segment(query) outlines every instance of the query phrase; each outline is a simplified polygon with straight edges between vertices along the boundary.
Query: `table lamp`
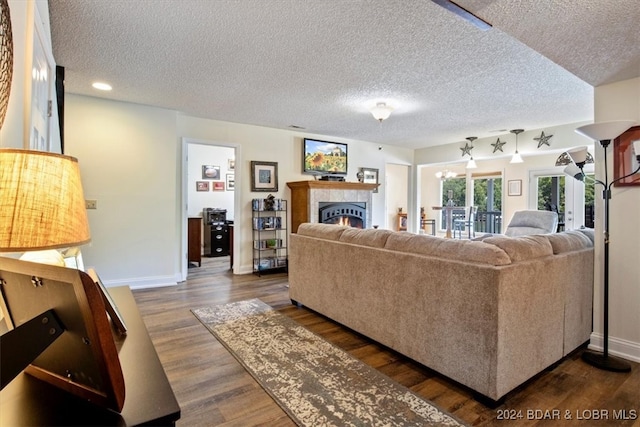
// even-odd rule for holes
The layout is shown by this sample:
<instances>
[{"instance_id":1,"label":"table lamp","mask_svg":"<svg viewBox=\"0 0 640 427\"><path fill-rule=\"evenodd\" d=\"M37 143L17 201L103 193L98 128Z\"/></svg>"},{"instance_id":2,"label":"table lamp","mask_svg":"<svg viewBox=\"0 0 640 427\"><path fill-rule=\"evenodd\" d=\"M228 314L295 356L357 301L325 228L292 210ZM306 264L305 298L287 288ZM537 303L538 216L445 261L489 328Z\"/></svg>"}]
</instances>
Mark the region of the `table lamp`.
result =
<instances>
[{"instance_id":1,"label":"table lamp","mask_svg":"<svg viewBox=\"0 0 640 427\"><path fill-rule=\"evenodd\" d=\"M15 149L0 149L0 252L27 252L78 246L90 242L90 234L78 162L72 157L45 152Z\"/></svg>"}]
</instances>

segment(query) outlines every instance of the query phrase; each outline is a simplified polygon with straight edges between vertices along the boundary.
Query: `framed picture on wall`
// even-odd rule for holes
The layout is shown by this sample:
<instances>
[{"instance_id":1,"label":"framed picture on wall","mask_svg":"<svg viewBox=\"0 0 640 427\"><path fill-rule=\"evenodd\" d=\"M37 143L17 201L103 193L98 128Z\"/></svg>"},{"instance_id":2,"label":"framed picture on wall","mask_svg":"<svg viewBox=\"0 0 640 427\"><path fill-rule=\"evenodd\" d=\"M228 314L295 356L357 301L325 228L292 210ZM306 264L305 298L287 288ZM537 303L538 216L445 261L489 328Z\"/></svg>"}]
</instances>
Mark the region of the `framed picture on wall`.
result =
<instances>
[{"instance_id":1,"label":"framed picture on wall","mask_svg":"<svg viewBox=\"0 0 640 427\"><path fill-rule=\"evenodd\" d=\"M196 181L196 191L200 191L198 192L205 191L209 191L209 182L205 181Z\"/></svg>"},{"instance_id":2,"label":"framed picture on wall","mask_svg":"<svg viewBox=\"0 0 640 427\"><path fill-rule=\"evenodd\" d=\"M271 162L251 161L251 191L258 192L273 192L278 191L278 166L277 162Z\"/></svg>"},{"instance_id":3,"label":"framed picture on wall","mask_svg":"<svg viewBox=\"0 0 640 427\"><path fill-rule=\"evenodd\" d=\"M636 156L640 154L634 152L633 145L634 141L640 140L640 126L633 126L615 139L613 144L614 158L614 180L619 179L613 185L617 187L624 186L640 186L640 173L621 179L636 170L639 166Z\"/></svg>"},{"instance_id":4,"label":"framed picture on wall","mask_svg":"<svg viewBox=\"0 0 640 427\"><path fill-rule=\"evenodd\" d=\"M233 191L235 188L235 175L233 174L227 174L226 177L226 187L227 191Z\"/></svg>"},{"instance_id":5,"label":"framed picture on wall","mask_svg":"<svg viewBox=\"0 0 640 427\"><path fill-rule=\"evenodd\" d=\"M212 183L212 191L224 191L225 189L225 183L222 181L216 181Z\"/></svg>"},{"instance_id":6,"label":"framed picture on wall","mask_svg":"<svg viewBox=\"0 0 640 427\"><path fill-rule=\"evenodd\" d=\"M202 179L220 180L220 166L207 165L203 165L202 168Z\"/></svg>"},{"instance_id":7,"label":"framed picture on wall","mask_svg":"<svg viewBox=\"0 0 640 427\"><path fill-rule=\"evenodd\" d=\"M360 170L363 175L362 182L369 184L379 184L379 169L361 167ZM376 193L378 192L378 186L371 192Z\"/></svg>"},{"instance_id":8,"label":"framed picture on wall","mask_svg":"<svg viewBox=\"0 0 640 427\"><path fill-rule=\"evenodd\" d=\"M508 196L521 196L522 194L522 180L509 180L508 183Z\"/></svg>"}]
</instances>

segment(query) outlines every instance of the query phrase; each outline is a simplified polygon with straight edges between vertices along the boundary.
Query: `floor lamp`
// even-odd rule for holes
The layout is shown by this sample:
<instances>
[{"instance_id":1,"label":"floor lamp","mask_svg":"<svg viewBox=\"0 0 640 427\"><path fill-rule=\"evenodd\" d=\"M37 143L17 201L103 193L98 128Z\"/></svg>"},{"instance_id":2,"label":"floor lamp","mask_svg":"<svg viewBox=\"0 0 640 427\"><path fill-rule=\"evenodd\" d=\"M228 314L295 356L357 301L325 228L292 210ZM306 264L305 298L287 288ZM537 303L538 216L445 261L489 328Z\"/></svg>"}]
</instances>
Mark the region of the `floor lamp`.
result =
<instances>
[{"instance_id":1,"label":"floor lamp","mask_svg":"<svg viewBox=\"0 0 640 427\"><path fill-rule=\"evenodd\" d=\"M617 372L627 372L631 370L631 366L626 361L609 355L608 346L609 286L609 213L611 194L611 188L614 183L635 174L640 171L640 165L636 170L629 174L609 182L608 174L607 149L611 142L613 140L635 124L633 121L610 121L591 124L577 128L576 132L591 139L598 141L603 148L604 156L604 181L595 180L596 183L603 186L603 197L605 206L604 227L604 275L603 280L604 284L603 341L603 352L587 350L582 355L582 359L591 365L605 370ZM585 178L583 170L587 156L587 148L582 148L567 152L575 163L565 167L565 173L581 181ZM634 143L635 154L640 163L640 140Z\"/></svg>"}]
</instances>

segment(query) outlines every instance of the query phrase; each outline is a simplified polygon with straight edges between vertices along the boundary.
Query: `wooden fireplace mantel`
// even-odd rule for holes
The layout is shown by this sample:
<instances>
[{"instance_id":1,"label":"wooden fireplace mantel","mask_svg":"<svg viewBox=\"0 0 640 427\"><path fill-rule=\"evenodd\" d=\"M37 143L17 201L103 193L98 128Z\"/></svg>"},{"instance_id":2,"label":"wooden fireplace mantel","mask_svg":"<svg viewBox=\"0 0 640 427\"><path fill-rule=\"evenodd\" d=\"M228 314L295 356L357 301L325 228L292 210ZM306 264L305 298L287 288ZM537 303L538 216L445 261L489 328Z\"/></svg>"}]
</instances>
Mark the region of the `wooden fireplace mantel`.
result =
<instances>
[{"instance_id":1,"label":"wooden fireplace mantel","mask_svg":"<svg viewBox=\"0 0 640 427\"><path fill-rule=\"evenodd\" d=\"M351 190L371 192L379 186L379 184L369 184L357 182L335 181L326 181L309 180L305 181L288 182L287 185L291 191L291 218L292 232L296 233L299 225L305 222L310 222L312 215L310 210L316 208L311 206L311 194L312 190Z\"/></svg>"},{"instance_id":2,"label":"wooden fireplace mantel","mask_svg":"<svg viewBox=\"0 0 640 427\"><path fill-rule=\"evenodd\" d=\"M326 181L308 180L306 181L287 182L287 186L293 191L303 189L328 189L351 190L367 190L372 191L380 185L378 184L369 184L357 182L335 181Z\"/></svg>"}]
</instances>

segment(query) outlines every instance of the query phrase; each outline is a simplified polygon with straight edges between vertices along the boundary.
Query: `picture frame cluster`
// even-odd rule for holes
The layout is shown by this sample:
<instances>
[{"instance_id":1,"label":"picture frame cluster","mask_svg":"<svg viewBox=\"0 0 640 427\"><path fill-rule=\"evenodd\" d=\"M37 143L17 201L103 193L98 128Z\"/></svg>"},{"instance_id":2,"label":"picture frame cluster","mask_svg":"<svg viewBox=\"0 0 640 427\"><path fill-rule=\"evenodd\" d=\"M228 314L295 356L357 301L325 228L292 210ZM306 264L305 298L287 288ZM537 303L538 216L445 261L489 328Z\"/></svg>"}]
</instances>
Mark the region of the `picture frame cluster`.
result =
<instances>
[{"instance_id":1,"label":"picture frame cluster","mask_svg":"<svg viewBox=\"0 0 640 427\"><path fill-rule=\"evenodd\" d=\"M196 192L221 191L235 191L235 173L227 173L223 182L221 172L221 167L216 165L202 165L202 180L196 181ZM227 169L230 171L235 171L235 159L228 159L228 165Z\"/></svg>"}]
</instances>

